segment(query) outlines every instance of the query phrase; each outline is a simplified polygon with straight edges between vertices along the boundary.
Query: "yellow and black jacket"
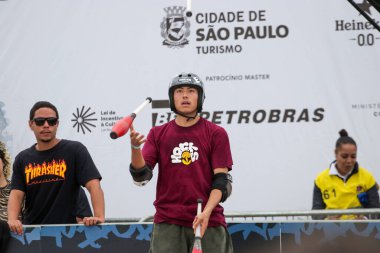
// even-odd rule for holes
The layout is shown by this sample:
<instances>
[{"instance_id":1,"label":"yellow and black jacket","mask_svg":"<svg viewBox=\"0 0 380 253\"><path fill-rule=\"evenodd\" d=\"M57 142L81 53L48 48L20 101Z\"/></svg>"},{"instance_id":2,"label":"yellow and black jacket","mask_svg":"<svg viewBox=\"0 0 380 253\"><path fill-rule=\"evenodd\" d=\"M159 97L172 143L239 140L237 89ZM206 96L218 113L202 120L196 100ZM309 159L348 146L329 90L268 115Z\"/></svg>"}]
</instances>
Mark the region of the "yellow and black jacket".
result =
<instances>
[{"instance_id":1,"label":"yellow and black jacket","mask_svg":"<svg viewBox=\"0 0 380 253\"><path fill-rule=\"evenodd\" d=\"M345 179L342 178L337 175L330 173L331 166L335 166L335 162L333 162L330 167L319 174L315 181L313 196L313 205L312 209L341 209L364 208L380 208L378 186L374 178L370 172L360 166L356 163L350 175ZM361 203L358 197L359 193L366 193L367 200L366 203ZM352 215L344 215L339 218L342 219L353 219L356 217Z\"/></svg>"}]
</instances>

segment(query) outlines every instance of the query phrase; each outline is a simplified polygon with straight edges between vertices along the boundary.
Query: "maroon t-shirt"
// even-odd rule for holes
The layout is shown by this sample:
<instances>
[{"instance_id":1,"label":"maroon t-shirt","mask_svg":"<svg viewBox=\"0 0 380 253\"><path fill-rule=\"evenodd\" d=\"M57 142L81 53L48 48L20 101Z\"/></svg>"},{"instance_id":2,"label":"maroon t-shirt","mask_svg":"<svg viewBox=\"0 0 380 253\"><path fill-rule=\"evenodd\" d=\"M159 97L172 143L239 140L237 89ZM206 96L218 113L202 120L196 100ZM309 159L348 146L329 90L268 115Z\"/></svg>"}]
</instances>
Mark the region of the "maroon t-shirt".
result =
<instances>
[{"instance_id":1,"label":"maroon t-shirt","mask_svg":"<svg viewBox=\"0 0 380 253\"><path fill-rule=\"evenodd\" d=\"M213 169L220 168L232 168L232 159L228 135L224 129L202 118L196 124L190 127L182 127L177 125L174 120L163 125L152 128L148 135L142 151L146 164L153 168L158 163L159 170L157 184L156 199L154 203L156 210L154 221L156 223L167 223L190 227L196 215L197 203L197 199L203 199L204 206L207 202L211 191L213 173ZM223 213L223 207L219 205L212 212L209 222L210 227L223 225L226 226L225 219Z\"/></svg>"}]
</instances>

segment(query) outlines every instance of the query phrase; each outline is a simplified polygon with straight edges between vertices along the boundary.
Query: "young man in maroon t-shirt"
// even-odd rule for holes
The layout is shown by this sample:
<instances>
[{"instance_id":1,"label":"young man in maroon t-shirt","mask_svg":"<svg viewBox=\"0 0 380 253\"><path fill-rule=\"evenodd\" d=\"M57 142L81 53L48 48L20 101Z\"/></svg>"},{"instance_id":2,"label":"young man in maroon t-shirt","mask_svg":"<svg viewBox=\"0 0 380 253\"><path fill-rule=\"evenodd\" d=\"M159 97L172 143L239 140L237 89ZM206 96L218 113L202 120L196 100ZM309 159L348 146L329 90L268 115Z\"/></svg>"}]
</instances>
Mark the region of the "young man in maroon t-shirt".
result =
<instances>
[{"instance_id":1,"label":"young man in maroon t-shirt","mask_svg":"<svg viewBox=\"0 0 380 253\"><path fill-rule=\"evenodd\" d=\"M202 109L205 96L202 82L196 74L181 73L171 81L169 89L169 98L171 110L177 115L175 119L161 126L153 127L146 138L132 128L130 135L132 152L130 171L136 184L141 186L146 184L152 177L152 171L158 162L158 175L155 205L154 228L152 235L150 253L162 253L173 252L180 253L190 252L193 243L195 227L201 225L202 248L205 253L232 253L233 249L230 236L227 231L223 208L219 203L225 201L231 193L231 177L228 173L232 168L232 159L228 135L224 129L202 118L198 114ZM197 216L197 199L202 199L205 204L201 213ZM142 150L139 148L145 143Z\"/></svg>"}]
</instances>

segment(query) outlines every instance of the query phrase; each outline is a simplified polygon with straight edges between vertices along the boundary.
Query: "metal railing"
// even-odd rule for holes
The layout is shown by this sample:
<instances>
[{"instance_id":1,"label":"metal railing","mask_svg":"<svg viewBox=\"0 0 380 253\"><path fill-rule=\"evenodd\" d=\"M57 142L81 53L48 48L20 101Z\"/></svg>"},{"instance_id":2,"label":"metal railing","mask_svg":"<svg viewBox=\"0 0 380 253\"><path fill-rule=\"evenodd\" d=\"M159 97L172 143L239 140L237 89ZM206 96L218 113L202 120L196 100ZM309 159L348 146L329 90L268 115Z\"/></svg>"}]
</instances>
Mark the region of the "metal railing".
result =
<instances>
[{"instance_id":1,"label":"metal railing","mask_svg":"<svg viewBox=\"0 0 380 253\"><path fill-rule=\"evenodd\" d=\"M370 219L380 219L380 208L376 208L366 209L362 208L358 209L332 210L319 210L297 211L283 211L261 212L233 212L225 213L226 220L229 222L244 221L249 221L251 220L258 221L262 220L267 221L278 221L299 220L303 221L318 220L323 220L327 217L335 217L345 215L352 215L357 216L357 220Z\"/></svg>"},{"instance_id":2,"label":"metal railing","mask_svg":"<svg viewBox=\"0 0 380 253\"><path fill-rule=\"evenodd\" d=\"M319 210L297 211L277 211L263 212L259 211L245 212L226 212L225 215L227 222L255 221L301 221L322 220L326 217L346 215L354 215L358 216L358 220L369 219L373 220L374 219L380 220L380 208L376 208L366 209L361 208L359 209L331 210ZM140 218L107 218L105 223L119 223L142 222L153 222L153 216L147 216Z\"/></svg>"}]
</instances>

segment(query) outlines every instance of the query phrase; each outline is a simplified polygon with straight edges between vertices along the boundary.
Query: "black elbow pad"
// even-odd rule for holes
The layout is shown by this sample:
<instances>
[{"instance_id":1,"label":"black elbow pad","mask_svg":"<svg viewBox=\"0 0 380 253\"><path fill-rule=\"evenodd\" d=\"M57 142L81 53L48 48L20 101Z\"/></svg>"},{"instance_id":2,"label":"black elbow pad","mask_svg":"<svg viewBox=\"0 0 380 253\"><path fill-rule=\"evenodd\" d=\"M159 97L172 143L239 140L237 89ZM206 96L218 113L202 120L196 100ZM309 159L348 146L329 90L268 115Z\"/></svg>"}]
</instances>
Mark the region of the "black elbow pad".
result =
<instances>
[{"instance_id":1,"label":"black elbow pad","mask_svg":"<svg viewBox=\"0 0 380 253\"><path fill-rule=\"evenodd\" d=\"M213 189L217 189L221 191L222 193L222 197L221 202L223 202L231 195L232 191L232 177L230 174L226 173L218 173L213 176L212 190Z\"/></svg>"},{"instance_id":2,"label":"black elbow pad","mask_svg":"<svg viewBox=\"0 0 380 253\"><path fill-rule=\"evenodd\" d=\"M144 186L150 181L153 176L152 170L149 166L145 165L142 169L137 169L133 168L131 164L129 169L132 176L135 184L139 186Z\"/></svg>"}]
</instances>

